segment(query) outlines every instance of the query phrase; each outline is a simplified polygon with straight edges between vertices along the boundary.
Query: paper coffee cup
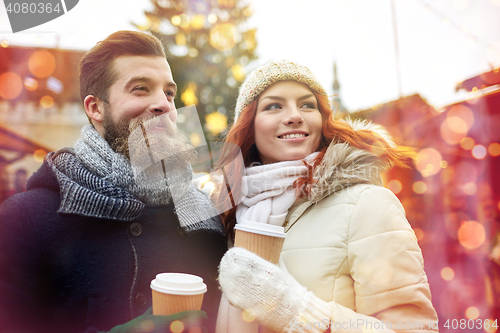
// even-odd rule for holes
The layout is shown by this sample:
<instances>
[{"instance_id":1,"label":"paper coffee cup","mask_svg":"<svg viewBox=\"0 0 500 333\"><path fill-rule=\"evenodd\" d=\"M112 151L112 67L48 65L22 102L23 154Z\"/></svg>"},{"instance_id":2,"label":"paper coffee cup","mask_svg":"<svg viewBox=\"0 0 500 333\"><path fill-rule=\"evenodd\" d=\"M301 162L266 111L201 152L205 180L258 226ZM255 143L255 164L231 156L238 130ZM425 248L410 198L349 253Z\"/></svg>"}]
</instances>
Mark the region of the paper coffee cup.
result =
<instances>
[{"instance_id":1,"label":"paper coffee cup","mask_svg":"<svg viewBox=\"0 0 500 333\"><path fill-rule=\"evenodd\" d=\"M200 310L201 308L204 294L207 290L207 286L203 282L202 278L195 275L179 273L162 273L156 275L155 279L151 281L153 312L154 315L169 315L184 311L195 310Z\"/></svg>"},{"instance_id":2,"label":"paper coffee cup","mask_svg":"<svg viewBox=\"0 0 500 333\"><path fill-rule=\"evenodd\" d=\"M247 221L243 221L235 226L235 246L244 248L275 264L279 262L280 255L286 235L283 227L262 223Z\"/></svg>"}]
</instances>

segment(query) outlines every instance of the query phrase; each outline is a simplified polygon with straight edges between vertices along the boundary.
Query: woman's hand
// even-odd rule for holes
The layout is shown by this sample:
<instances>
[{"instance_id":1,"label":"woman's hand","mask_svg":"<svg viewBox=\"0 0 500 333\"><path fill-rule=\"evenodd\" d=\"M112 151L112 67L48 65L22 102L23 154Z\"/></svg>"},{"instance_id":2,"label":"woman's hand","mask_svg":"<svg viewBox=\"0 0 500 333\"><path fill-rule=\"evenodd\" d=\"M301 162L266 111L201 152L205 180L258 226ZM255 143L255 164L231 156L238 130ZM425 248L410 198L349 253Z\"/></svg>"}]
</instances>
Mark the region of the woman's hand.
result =
<instances>
[{"instance_id":1,"label":"woman's hand","mask_svg":"<svg viewBox=\"0 0 500 333\"><path fill-rule=\"evenodd\" d=\"M219 280L223 291L231 304L247 312L248 316L254 316L261 324L279 332L286 332L303 331L304 324L318 322L330 322L330 306L298 283L292 276L275 265L242 248L235 247L226 252L221 262ZM323 332L319 324L316 328L307 332Z\"/></svg>"}]
</instances>

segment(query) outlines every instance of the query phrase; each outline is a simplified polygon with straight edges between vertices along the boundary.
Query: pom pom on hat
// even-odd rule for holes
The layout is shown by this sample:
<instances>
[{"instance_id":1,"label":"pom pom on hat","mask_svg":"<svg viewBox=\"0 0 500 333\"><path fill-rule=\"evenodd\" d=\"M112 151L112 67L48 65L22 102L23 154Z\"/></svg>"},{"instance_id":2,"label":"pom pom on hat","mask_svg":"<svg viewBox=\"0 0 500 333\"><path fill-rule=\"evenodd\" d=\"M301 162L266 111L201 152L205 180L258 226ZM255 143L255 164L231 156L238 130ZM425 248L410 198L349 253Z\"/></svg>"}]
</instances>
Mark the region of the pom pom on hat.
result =
<instances>
[{"instance_id":1,"label":"pom pom on hat","mask_svg":"<svg viewBox=\"0 0 500 333\"><path fill-rule=\"evenodd\" d=\"M283 60L281 61L272 62L253 71L245 80L240 89L235 109L234 122L236 122L242 110L263 92L266 88L279 81L291 80L306 84L312 91L321 95L327 95L325 90L311 71L306 67L290 61Z\"/></svg>"}]
</instances>

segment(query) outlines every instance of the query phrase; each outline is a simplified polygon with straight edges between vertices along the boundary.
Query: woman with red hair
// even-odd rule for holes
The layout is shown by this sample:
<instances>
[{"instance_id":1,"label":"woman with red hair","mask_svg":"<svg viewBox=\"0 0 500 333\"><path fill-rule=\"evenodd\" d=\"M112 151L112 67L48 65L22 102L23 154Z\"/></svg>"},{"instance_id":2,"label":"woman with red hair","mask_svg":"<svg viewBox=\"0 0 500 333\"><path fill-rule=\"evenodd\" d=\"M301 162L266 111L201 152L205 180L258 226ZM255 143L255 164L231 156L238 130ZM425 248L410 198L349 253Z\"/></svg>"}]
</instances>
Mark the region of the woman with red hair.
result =
<instances>
[{"instance_id":1,"label":"woman with red hair","mask_svg":"<svg viewBox=\"0 0 500 333\"><path fill-rule=\"evenodd\" d=\"M250 226L256 223L267 223L284 229L286 236L278 265L273 264L242 248L235 247L227 252L221 262L219 280L224 294L219 313L217 332L253 332L255 327L247 323L250 319L277 332L360 332L364 330L432 332L437 330L437 316L432 304L421 252L399 200L388 190L383 187L381 173L391 166L405 167L404 158L382 127L366 122L334 119L326 92L307 67L287 61L271 63L252 72L242 85L236 106L234 123L226 139L227 145L220 163L230 184L228 201L240 198L235 206L225 214L225 226L229 236L233 236L235 225ZM234 157L241 151L244 174L243 179L238 179ZM246 322L241 319L241 310L245 313ZM227 147L239 147L237 152Z\"/></svg>"}]
</instances>

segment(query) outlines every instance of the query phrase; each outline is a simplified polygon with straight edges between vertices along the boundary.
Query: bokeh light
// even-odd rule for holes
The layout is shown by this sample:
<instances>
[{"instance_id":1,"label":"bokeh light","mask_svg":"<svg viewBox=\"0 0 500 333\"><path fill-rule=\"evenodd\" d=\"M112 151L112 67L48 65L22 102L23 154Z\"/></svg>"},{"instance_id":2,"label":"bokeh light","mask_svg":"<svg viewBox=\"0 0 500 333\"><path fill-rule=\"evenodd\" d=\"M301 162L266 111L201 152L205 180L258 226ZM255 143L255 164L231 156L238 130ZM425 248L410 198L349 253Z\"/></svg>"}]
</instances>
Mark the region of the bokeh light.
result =
<instances>
[{"instance_id":1,"label":"bokeh light","mask_svg":"<svg viewBox=\"0 0 500 333\"><path fill-rule=\"evenodd\" d=\"M449 123L447 119L445 119L442 123L440 127L440 132L442 139L446 142L451 145L459 144L464 137L465 137L466 133L458 133L450 128Z\"/></svg>"},{"instance_id":2,"label":"bokeh light","mask_svg":"<svg viewBox=\"0 0 500 333\"><path fill-rule=\"evenodd\" d=\"M195 132L192 132L190 136L190 141L192 145L196 147L200 145L201 143L201 138L199 134Z\"/></svg>"},{"instance_id":3,"label":"bokeh light","mask_svg":"<svg viewBox=\"0 0 500 333\"><path fill-rule=\"evenodd\" d=\"M185 34L181 32L180 32L175 35L175 43L178 45L182 46L186 45L187 42Z\"/></svg>"},{"instance_id":4,"label":"bokeh light","mask_svg":"<svg viewBox=\"0 0 500 333\"><path fill-rule=\"evenodd\" d=\"M210 24L212 24L216 23L218 19L217 17L218 16L212 13L208 15L207 19Z\"/></svg>"},{"instance_id":5,"label":"bokeh light","mask_svg":"<svg viewBox=\"0 0 500 333\"><path fill-rule=\"evenodd\" d=\"M495 157L500 156L500 144L495 142L496 143L491 143L488 147L488 151L490 155Z\"/></svg>"},{"instance_id":6,"label":"bokeh light","mask_svg":"<svg viewBox=\"0 0 500 333\"><path fill-rule=\"evenodd\" d=\"M245 76L245 71L243 66L239 64L236 64L231 67L231 71L233 75L234 79L235 79L240 82L244 80Z\"/></svg>"},{"instance_id":7,"label":"bokeh light","mask_svg":"<svg viewBox=\"0 0 500 333\"><path fill-rule=\"evenodd\" d=\"M447 117L446 120L448 127L454 132L459 134L463 134L467 133L467 125L464 120L458 117Z\"/></svg>"},{"instance_id":8,"label":"bokeh light","mask_svg":"<svg viewBox=\"0 0 500 333\"><path fill-rule=\"evenodd\" d=\"M251 309L245 309L242 313L241 315L243 320L248 323L253 322L256 318L256 312Z\"/></svg>"},{"instance_id":9,"label":"bokeh light","mask_svg":"<svg viewBox=\"0 0 500 333\"><path fill-rule=\"evenodd\" d=\"M486 156L487 152L486 148L482 145L476 145L472 150L472 156L477 159L482 159Z\"/></svg>"},{"instance_id":10,"label":"bokeh light","mask_svg":"<svg viewBox=\"0 0 500 333\"><path fill-rule=\"evenodd\" d=\"M176 26L180 25L181 21L181 19L178 15L174 15L173 17L172 15L171 21L172 25Z\"/></svg>"},{"instance_id":11,"label":"bokeh light","mask_svg":"<svg viewBox=\"0 0 500 333\"><path fill-rule=\"evenodd\" d=\"M413 230L418 241L421 241L424 237L424 231L422 229L418 228L413 228Z\"/></svg>"},{"instance_id":12,"label":"bokeh light","mask_svg":"<svg viewBox=\"0 0 500 333\"><path fill-rule=\"evenodd\" d=\"M449 267L446 267L442 269L440 273L442 278L446 281L451 281L455 276L454 270L453 269Z\"/></svg>"},{"instance_id":13,"label":"bokeh light","mask_svg":"<svg viewBox=\"0 0 500 333\"><path fill-rule=\"evenodd\" d=\"M463 189L464 193L471 196L475 194L476 194L477 188L476 184L472 182L471 182L464 184Z\"/></svg>"},{"instance_id":14,"label":"bokeh light","mask_svg":"<svg viewBox=\"0 0 500 333\"><path fill-rule=\"evenodd\" d=\"M43 50L39 51L35 51L30 57L28 61L28 66L31 73L38 78L45 78L49 76L53 73L56 64L54 56L50 52Z\"/></svg>"},{"instance_id":15,"label":"bokeh light","mask_svg":"<svg viewBox=\"0 0 500 333\"><path fill-rule=\"evenodd\" d=\"M7 100L14 99L19 96L22 90L23 84L21 79L17 73L11 72L7 72L0 75L0 97Z\"/></svg>"},{"instance_id":16,"label":"bokeh light","mask_svg":"<svg viewBox=\"0 0 500 333\"><path fill-rule=\"evenodd\" d=\"M189 82L183 93L181 95L181 100L184 104L185 105L197 105L199 102L197 97L196 96L197 87L196 83L192 82Z\"/></svg>"},{"instance_id":17,"label":"bokeh light","mask_svg":"<svg viewBox=\"0 0 500 333\"><path fill-rule=\"evenodd\" d=\"M209 114L205 116L206 124L206 128L214 135L216 135L227 129L228 126L227 121L227 116L216 111Z\"/></svg>"},{"instance_id":18,"label":"bokeh light","mask_svg":"<svg viewBox=\"0 0 500 333\"><path fill-rule=\"evenodd\" d=\"M474 114L467 106L462 104L459 104L452 107L448 112L446 116L447 118L446 120L451 130L457 133L465 133L470 130L474 123Z\"/></svg>"},{"instance_id":19,"label":"bokeh light","mask_svg":"<svg viewBox=\"0 0 500 333\"><path fill-rule=\"evenodd\" d=\"M42 149L39 149L34 152L33 157L36 162L41 163L43 162L44 158L47 154L47 152L46 151Z\"/></svg>"},{"instance_id":20,"label":"bokeh light","mask_svg":"<svg viewBox=\"0 0 500 333\"><path fill-rule=\"evenodd\" d=\"M170 331L173 333L181 333L183 332L185 327L182 321L178 320L174 320L170 325Z\"/></svg>"},{"instance_id":21,"label":"bokeh light","mask_svg":"<svg viewBox=\"0 0 500 333\"><path fill-rule=\"evenodd\" d=\"M471 150L475 145L475 140L472 138L468 137L464 137L460 142L460 145L462 149L467 150Z\"/></svg>"},{"instance_id":22,"label":"bokeh light","mask_svg":"<svg viewBox=\"0 0 500 333\"><path fill-rule=\"evenodd\" d=\"M415 165L418 171L421 172L422 176L425 177L431 176L438 173L441 169L442 156L436 149L432 148L427 148L420 150L414 160Z\"/></svg>"},{"instance_id":23,"label":"bokeh light","mask_svg":"<svg viewBox=\"0 0 500 333\"><path fill-rule=\"evenodd\" d=\"M183 13L183 14L180 15L180 22L179 26L184 29L187 29L189 26L189 19L187 15Z\"/></svg>"},{"instance_id":24,"label":"bokeh light","mask_svg":"<svg viewBox=\"0 0 500 333\"><path fill-rule=\"evenodd\" d=\"M10 45L9 44L7 40L2 40L2 43L1 41L0 45L2 48L6 48Z\"/></svg>"},{"instance_id":25,"label":"bokeh light","mask_svg":"<svg viewBox=\"0 0 500 333\"><path fill-rule=\"evenodd\" d=\"M198 30L202 28L203 28L205 21L205 16L202 14L197 14L195 15L194 15L190 23L191 28L194 30Z\"/></svg>"},{"instance_id":26,"label":"bokeh light","mask_svg":"<svg viewBox=\"0 0 500 333\"><path fill-rule=\"evenodd\" d=\"M24 82L24 85L27 90L31 91L35 91L38 87L38 82L36 79L29 77L27 77Z\"/></svg>"},{"instance_id":27,"label":"bokeh light","mask_svg":"<svg viewBox=\"0 0 500 333\"><path fill-rule=\"evenodd\" d=\"M40 100L40 105L45 109L51 108L54 104L54 100L51 96L47 95L44 95Z\"/></svg>"},{"instance_id":28,"label":"bokeh light","mask_svg":"<svg viewBox=\"0 0 500 333\"><path fill-rule=\"evenodd\" d=\"M418 181L413 184L413 191L418 194L422 194L426 192L427 190L427 185L422 181Z\"/></svg>"},{"instance_id":29,"label":"bokeh light","mask_svg":"<svg viewBox=\"0 0 500 333\"><path fill-rule=\"evenodd\" d=\"M210 45L217 49L221 51L228 50L234 47L236 42L236 28L233 24L229 23L223 23L215 26L210 32Z\"/></svg>"},{"instance_id":30,"label":"bokeh light","mask_svg":"<svg viewBox=\"0 0 500 333\"><path fill-rule=\"evenodd\" d=\"M402 189L402 185L400 181L395 179L393 180L392 180L388 183L388 187L394 194L398 194L400 193Z\"/></svg>"},{"instance_id":31,"label":"bokeh light","mask_svg":"<svg viewBox=\"0 0 500 333\"><path fill-rule=\"evenodd\" d=\"M448 167L448 162L444 160L442 162L441 160L440 167L444 169Z\"/></svg>"},{"instance_id":32,"label":"bokeh light","mask_svg":"<svg viewBox=\"0 0 500 333\"><path fill-rule=\"evenodd\" d=\"M479 310L476 307L472 306L470 307L468 307L465 312L465 316L469 319L473 319L474 320L478 318L480 314Z\"/></svg>"},{"instance_id":33,"label":"bokeh light","mask_svg":"<svg viewBox=\"0 0 500 333\"><path fill-rule=\"evenodd\" d=\"M483 226L479 223L475 221L464 221L458 231L458 239L461 245L465 248L470 250L475 249L481 246L485 241L485 230Z\"/></svg>"}]
</instances>

